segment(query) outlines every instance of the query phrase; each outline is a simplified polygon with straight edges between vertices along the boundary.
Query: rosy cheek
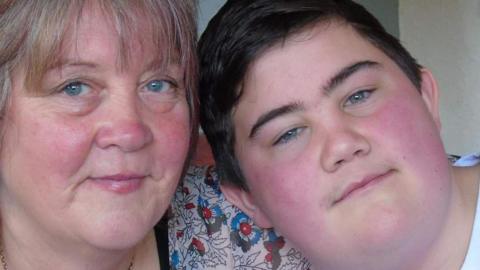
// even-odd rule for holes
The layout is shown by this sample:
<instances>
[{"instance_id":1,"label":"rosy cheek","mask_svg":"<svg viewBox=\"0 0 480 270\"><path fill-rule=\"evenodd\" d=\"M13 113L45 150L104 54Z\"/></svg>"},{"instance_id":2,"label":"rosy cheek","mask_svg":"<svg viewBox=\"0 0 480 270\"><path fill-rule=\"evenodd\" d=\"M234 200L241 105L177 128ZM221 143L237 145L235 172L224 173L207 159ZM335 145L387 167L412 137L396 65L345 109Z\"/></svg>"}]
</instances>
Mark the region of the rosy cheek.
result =
<instances>
[{"instance_id":1,"label":"rosy cheek","mask_svg":"<svg viewBox=\"0 0 480 270\"><path fill-rule=\"evenodd\" d=\"M156 147L155 154L160 157L157 161L161 163L165 162L169 164L178 164L182 165L185 161L190 141L190 129L189 120L186 115L182 114L183 115L176 115L172 117L159 118L151 128L154 135L154 139L156 142ZM162 167L166 167L163 164Z\"/></svg>"},{"instance_id":2,"label":"rosy cheek","mask_svg":"<svg viewBox=\"0 0 480 270\"><path fill-rule=\"evenodd\" d=\"M254 161L247 167L245 169L248 184L251 189L252 193L258 194L259 200L263 201L268 205L274 205L275 209L281 208L281 205L289 205L301 203L299 194L303 194L303 188L308 185L308 180L304 178L306 175L306 168L303 169L298 167L298 164L272 164L264 161L260 163ZM299 179L303 179L301 186ZM262 164L262 166L258 166L258 164Z\"/></svg>"},{"instance_id":3,"label":"rosy cheek","mask_svg":"<svg viewBox=\"0 0 480 270\"><path fill-rule=\"evenodd\" d=\"M395 143L402 147L419 147L419 142L426 140L425 136L432 136L432 123L430 123L426 111L421 108L422 104L418 101L412 101L412 96L406 95L407 96L394 97L387 102L365 121L365 132L376 138L375 141L386 143Z\"/></svg>"},{"instance_id":4,"label":"rosy cheek","mask_svg":"<svg viewBox=\"0 0 480 270\"><path fill-rule=\"evenodd\" d=\"M37 146L43 149L31 149L32 155L43 153L42 156L49 157L48 159L43 159L47 168L52 168L52 173L65 177L71 176L79 170L85 162L93 146L93 129L91 125L76 123L75 124L64 122L47 121L49 122L37 123Z\"/></svg>"},{"instance_id":5,"label":"rosy cheek","mask_svg":"<svg viewBox=\"0 0 480 270\"><path fill-rule=\"evenodd\" d=\"M412 102L412 96L406 96L399 101L391 102L379 110L376 114L374 119L370 119L369 123L367 127L369 130L368 134L372 136L371 141L378 143L377 149L388 149L390 157L399 159L403 162L408 162L412 168L418 168L417 171L425 171L425 168L431 168L431 170L435 170L440 167L445 167L446 158L444 148L437 128L428 111L423 105L422 100L417 100L417 103ZM393 153L396 153L396 158Z\"/></svg>"}]
</instances>

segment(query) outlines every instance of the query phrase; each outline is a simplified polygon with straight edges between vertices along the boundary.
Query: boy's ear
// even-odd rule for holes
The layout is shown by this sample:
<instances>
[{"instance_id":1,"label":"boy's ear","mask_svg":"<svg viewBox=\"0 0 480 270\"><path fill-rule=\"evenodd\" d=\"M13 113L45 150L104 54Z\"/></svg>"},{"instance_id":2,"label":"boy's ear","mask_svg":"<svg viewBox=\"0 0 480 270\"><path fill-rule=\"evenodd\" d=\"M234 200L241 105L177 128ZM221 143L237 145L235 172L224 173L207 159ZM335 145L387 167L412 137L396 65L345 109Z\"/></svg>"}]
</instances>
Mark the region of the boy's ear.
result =
<instances>
[{"instance_id":1,"label":"boy's ear","mask_svg":"<svg viewBox=\"0 0 480 270\"><path fill-rule=\"evenodd\" d=\"M241 188L231 184L221 184L220 186L221 190L228 201L237 207L254 220L256 225L262 228L271 228L272 224L269 219L264 213L257 205L252 195L247 191Z\"/></svg>"},{"instance_id":2,"label":"boy's ear","mask_svg":"<svg viewBox=\"0 0 480 270\"><path fill-rule=\"evenodd\" d=\"M428 69L422 68L421 71L421 77L422 81L421 86L421 94L422 98L434 121L439 131L441 127L439 111L439 92L437 84L432 73Z\"/></svg>"}]
</instances>

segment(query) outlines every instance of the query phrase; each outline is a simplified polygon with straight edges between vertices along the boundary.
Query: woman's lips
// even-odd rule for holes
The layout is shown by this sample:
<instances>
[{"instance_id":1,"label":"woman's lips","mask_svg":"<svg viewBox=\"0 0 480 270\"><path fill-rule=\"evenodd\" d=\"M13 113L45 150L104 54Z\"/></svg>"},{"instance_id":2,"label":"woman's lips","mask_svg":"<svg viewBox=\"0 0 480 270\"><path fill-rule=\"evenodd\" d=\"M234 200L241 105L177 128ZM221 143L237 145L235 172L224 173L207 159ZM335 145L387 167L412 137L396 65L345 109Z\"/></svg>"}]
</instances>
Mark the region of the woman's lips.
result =
<instances>
[{"instance_id":1,"label":"woman's lips","mask_svg":"<svg viewBox=\"0 0 480 270\"><path fill-rule=\"evenodd\" d=\"M105 190L120 194L127 194L135 191L139 189L142 183L146 176L138 174L117 174L113 175L109 175L97 177L91 177L90 179L97 185L101 188L105 189Z\"/></svg>"},{"instance_id":2,"label":"woman's lips","mask_svg":"<svg viewBox=\"0 0 480 270\"><path fill-rule=\"evenodd\" d=\"M393 173L393 170L388 170L387 172L383 173L370 175L365 177L360 181L349 184L346 188L342 193L340 197L335 200L332 205L334 205L344 200L361 191L365 190L370 187L382 181L386 178L391 174Z\"/></svg>"}]
</instances>

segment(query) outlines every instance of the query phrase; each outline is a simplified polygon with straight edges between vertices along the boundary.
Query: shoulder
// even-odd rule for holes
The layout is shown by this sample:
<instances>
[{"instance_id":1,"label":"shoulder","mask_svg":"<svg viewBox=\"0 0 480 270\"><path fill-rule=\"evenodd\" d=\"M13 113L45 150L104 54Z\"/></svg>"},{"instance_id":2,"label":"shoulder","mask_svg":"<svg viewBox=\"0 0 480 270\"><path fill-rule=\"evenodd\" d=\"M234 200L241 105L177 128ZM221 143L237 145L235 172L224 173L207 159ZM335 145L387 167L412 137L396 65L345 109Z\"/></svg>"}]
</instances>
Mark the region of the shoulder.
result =
<instances>
[{"instance_id":1,"label":"shoulder","mask_svg":"<svg viewBox=\"0 0 480 270\"><path fill-rule=\"evenodd\" d=\"M259 269L309 269L309 264L300 253L293 248L280 236L273 230L262 229L255 225L251 219L240 210L228 202L221 192L218 176L213 165L201 167L191 167L176 192L172 204L172 216L169 222L169 240L172 269L238 269L244 267Z\"/></svg>"},{"instance_id":2,"label":"shoulder","mask_svg":"<svg viewBox=\"0 0 480 270\"><path fill-rule=\"evenodd\" d=\"M172 203L172 216L169 221L169 236L170 256L172 269L225 269L229 264L231 260L230 255L231 253L228 238L228 231L226 227L226 215L229 211L224 198L220 191L218 180L213 166L191 166L176 191Z\"/></svg>"},{"instance_id":3,"label":"shoulder","mask_svg":"<svg viewBox=\"0 0 480 270\"><path fill-rule=\"evenodd\" d=\"M461 156L453 163L453 174L457 182L461 186L466 186L466 190L475 194L475 196L478 192L478 188L480 180L480 153L475 153L467 155Z\"/></svg>"},{"instance_id":4,"label":"shoulder","mask_svg":"<svg viewBox=\"0 0 480 270\"><path fill-rule=\"evenodd\" d=\"M473 166L480 163L480 153L475 153L471 154L458 157L454 162L454 166L464 167L467 166Z\"/></svg>"}]
</instances>

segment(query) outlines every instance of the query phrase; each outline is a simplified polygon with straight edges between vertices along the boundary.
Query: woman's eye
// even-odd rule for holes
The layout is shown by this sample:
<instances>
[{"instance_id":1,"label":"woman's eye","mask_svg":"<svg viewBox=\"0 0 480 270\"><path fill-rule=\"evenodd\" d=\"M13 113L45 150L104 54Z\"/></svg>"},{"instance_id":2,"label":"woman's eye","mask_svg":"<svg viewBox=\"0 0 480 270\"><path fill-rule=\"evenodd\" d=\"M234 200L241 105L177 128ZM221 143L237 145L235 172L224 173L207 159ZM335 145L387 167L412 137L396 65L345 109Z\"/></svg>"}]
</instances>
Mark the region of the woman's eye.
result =
<instances>
[{"instance_id":1,"label":"woman's eye","mask_svg":"<svg viewBox=\"0 0 480 270\"><path fill-rule=\"evenodd\" d=\"M285 144L297 138L304 129L303 127L297 127L299 128L294 128L289 130L283 134L275 141L273 145Z\"/></svg>"},{"instance_id":2,"label":"woman's eye","mask_svg":"<svg viewBox=\"0 0 480 270\"><path fill-rule=\"evenodd\" d=\"M77 82L72 82L68 84L63 87L62 91L69 96L79 96L84 94L89 90L89 86L84 83L76 81Z\"/></svg>"},{"instance_id":3,"label":"woman's eye","mask_svg":"<svg viewBox=\"0 0 480 270\"><path fill-rule=\"evenodd\" d=\"M147 90L153 92L164 92L170 90L173 86L173 84L172 83L165 80L151 80L153 81L149 81L146 86Z\"/></svg>"},{"instance_id":4,"label":"woman's eye","mask_svg":"<svg viewBox=\"0 0 480 270\"><path fill-rule=\"evenodd\" d=\"M356 92L347 98L346 102L345 103L346 106L352 105L359 104L363 102L368 99L374 90L361 90L357 92Z\"/></svg>"}]
</instances>

